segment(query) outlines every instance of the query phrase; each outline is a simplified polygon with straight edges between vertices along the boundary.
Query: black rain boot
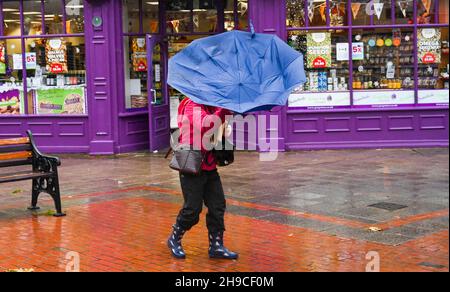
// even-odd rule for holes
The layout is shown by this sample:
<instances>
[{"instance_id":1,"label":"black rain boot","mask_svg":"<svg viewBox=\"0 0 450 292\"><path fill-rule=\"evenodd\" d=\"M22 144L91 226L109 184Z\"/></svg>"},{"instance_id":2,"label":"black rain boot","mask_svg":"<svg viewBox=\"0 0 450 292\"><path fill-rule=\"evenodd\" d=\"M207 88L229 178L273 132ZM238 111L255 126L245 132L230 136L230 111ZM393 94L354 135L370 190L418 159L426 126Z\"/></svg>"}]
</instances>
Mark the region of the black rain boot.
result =
<instances>
[{"instance_id":1,"label":"black rain boot","mask_svg":"<svg viewBox=\"0 0 450 292\"><path fill-rule=\"evenodd\" d=\"M186 257L185 253L181 244L182 239L186 231L177 225L173 225L173 231L169 238L167 242L169 248L172 254L175 258L181 259L185 259Z\"/></svg>"},{"instance_id":2,"label":"black rain boot","mask_svg":"<svg viewBox=\"0 0 450 292\"><path fill-rule=\"evenodd\" d=\"M219 259L232 259L230 260L238 259L238 254L228 250L228 249L224 247L223 238L223 232L218 232L216 233L209 233L209 240L210 244L209 249L209 256L210 258Z\"/></svg>"}]
</instances>

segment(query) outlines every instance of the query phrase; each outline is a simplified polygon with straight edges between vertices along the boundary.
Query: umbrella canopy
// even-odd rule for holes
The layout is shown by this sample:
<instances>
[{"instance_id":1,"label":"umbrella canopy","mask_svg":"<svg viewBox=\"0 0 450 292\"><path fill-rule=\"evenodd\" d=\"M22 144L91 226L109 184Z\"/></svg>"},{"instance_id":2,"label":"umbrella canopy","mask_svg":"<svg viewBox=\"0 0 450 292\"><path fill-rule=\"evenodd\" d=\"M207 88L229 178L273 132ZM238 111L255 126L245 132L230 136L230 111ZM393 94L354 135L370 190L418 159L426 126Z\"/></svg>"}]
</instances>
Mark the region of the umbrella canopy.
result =
<instances>
[{"instance_id":1,"label":"umbrella canopy","mask_svg":"<svg viewBox=\"0 0 450 292\"><path fill-rule=\"evenodd\" d=\"M225 108L238 113L243 113L286 105L288 97L293 89L306 81L302 54L296 51L275 35L261 34L239 31L233 31L197 40L169 60L168 84L197 103Z\"/></svg>"}]
</instances>

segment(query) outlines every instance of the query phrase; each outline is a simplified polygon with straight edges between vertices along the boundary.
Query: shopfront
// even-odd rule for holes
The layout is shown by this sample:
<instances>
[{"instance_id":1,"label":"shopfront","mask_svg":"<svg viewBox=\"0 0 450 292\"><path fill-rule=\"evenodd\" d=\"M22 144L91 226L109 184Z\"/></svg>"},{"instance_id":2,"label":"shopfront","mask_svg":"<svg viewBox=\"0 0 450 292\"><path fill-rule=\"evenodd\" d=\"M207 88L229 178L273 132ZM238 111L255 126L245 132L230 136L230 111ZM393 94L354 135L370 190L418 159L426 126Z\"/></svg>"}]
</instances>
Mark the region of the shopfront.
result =
<instances>
[{"instance_id":1,"label":"shopfront","mask_svg":"<svg viewBox=\"0 0 450 292\"><path fill-rule=\"evenodd\" d=\"M234 29L248 29L248 0L205 1L193 0L148 1L140 0L0 0L0 21L3 25L0 30L0 138L11 138L23 136L28 128L32 131L41 149L50 152L104 154L122 153L138 150L160 150L168 145L171 125L170 104L174 109L180 94L166 85L167 59L196 39Z\"/></svg>"},{"instance_id":2,"label":"shopfront","mask_svg":"<svg viewBox=\"0 0 450 292\"><path fill-rule=\"evenodd\" d=\"M20 137L30 128L43 151L100 154L121 153L145 149L158 150L168 145L170 129L174 126L174 115L170 111L176 107L180 94L166 84L167 60L195 39L234 29L247 30L250 18L257 32L276 34L304 54L308 82L293 92L286 107L276 109L269 114L278 116L279 129L267 125L267 132L277 131L278 150L373 147L448 146L448 2L435 0L376 1L290 0L206 0L178 0L156 1L134 0L44 0L40 1L0 0L0 91L0 138Z\"/></svg>"}]
</instances>

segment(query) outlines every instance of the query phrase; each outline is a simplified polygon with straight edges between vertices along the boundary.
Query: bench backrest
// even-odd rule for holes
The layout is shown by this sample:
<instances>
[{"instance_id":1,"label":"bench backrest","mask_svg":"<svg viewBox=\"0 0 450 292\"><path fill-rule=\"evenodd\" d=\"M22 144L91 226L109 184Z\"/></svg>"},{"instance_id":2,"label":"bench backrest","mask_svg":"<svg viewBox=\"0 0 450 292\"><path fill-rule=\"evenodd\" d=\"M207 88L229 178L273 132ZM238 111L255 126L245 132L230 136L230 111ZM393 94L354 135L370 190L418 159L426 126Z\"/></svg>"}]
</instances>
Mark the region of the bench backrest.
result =
<instances>
[{"instance_id":1,"label":"bench backrest","mask_svg":"<svg viewBox=\"0 0 450 292\"><path fill-rule=\"evenodd\" d=\"M24 165L28 165L32 164L33 152L33 148L29 137L23 137L25 138L7 139L0 139L0 168L3 167L17 166Z\"/></svg>"}]
</instances>

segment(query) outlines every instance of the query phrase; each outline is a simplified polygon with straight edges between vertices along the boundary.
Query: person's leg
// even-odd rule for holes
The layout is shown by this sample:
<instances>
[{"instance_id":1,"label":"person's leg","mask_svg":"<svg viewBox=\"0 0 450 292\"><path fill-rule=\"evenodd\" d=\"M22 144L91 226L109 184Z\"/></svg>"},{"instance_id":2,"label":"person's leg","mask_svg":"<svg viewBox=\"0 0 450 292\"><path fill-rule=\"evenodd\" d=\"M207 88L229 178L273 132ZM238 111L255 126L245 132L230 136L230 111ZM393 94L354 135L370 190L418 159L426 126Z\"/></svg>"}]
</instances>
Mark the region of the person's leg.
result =
<instances>
[{"instance_id":1,"label":"person's leg","mask_svg":"<svg viewBox=\"0 0 450 292\"><path fill-rule=\"evenodd\" d=\"M226 209L226 202L224 193L223 188L220 177L217 171L215 171L206 173L207 180L204 186L204 200L205 204L208 208L208 212L206 216L206 221L208 230L210 233L225 232L224 216Z\"/></svg>"},{"instance_id":2,"label":"person's leg","mask_svg":"<svg viewBox=\"0 0 450 292\"><path fill-rule=\"evenodd\" d=\"M168 240L168 246L173 256L177 258L185 258L185 253L181 245L181 241L186 231L190 230L195 225L199 222L199 216L202 210L203 203L204 187L206 182L206 178L203 174L198 176L180 174L180 180L184 201L183 206L178 215L176 223L173 227L173 231Z\"/></svg>"},{"instance_id":3,"label":"person's leg","mask_svg":"<svg viewBox=\"0 0 450 292\"><path fill-rule=\"evenodd\" d=\"M177 219L177 223L183 230L188 231L195 225L199 222L199 216L202 211L203 203L203 199L205 186L207 179L206 175L203 173L197 176L184 174L180 174L180 179L181 187L184 199L184 203L182 208L179 213Z\"/></svg>"},{"instance_id":4,"label":"person's leg","mask_svg":"<svg viewBox=\"0 0 450 292\"><path fill-rule=\"evenodd\" d=\"M204 198L205 204L208 208L208 212L206 218L207 225L209 233L209 240L210 244L209 249L209 254L210 258L237 259L238 255L224 247L223 238L223 234L225 230L224 216L226 208L226 201L220 177L217 171L207 172L207 179L204 191Z\"/></svg>"}]
</instances>

